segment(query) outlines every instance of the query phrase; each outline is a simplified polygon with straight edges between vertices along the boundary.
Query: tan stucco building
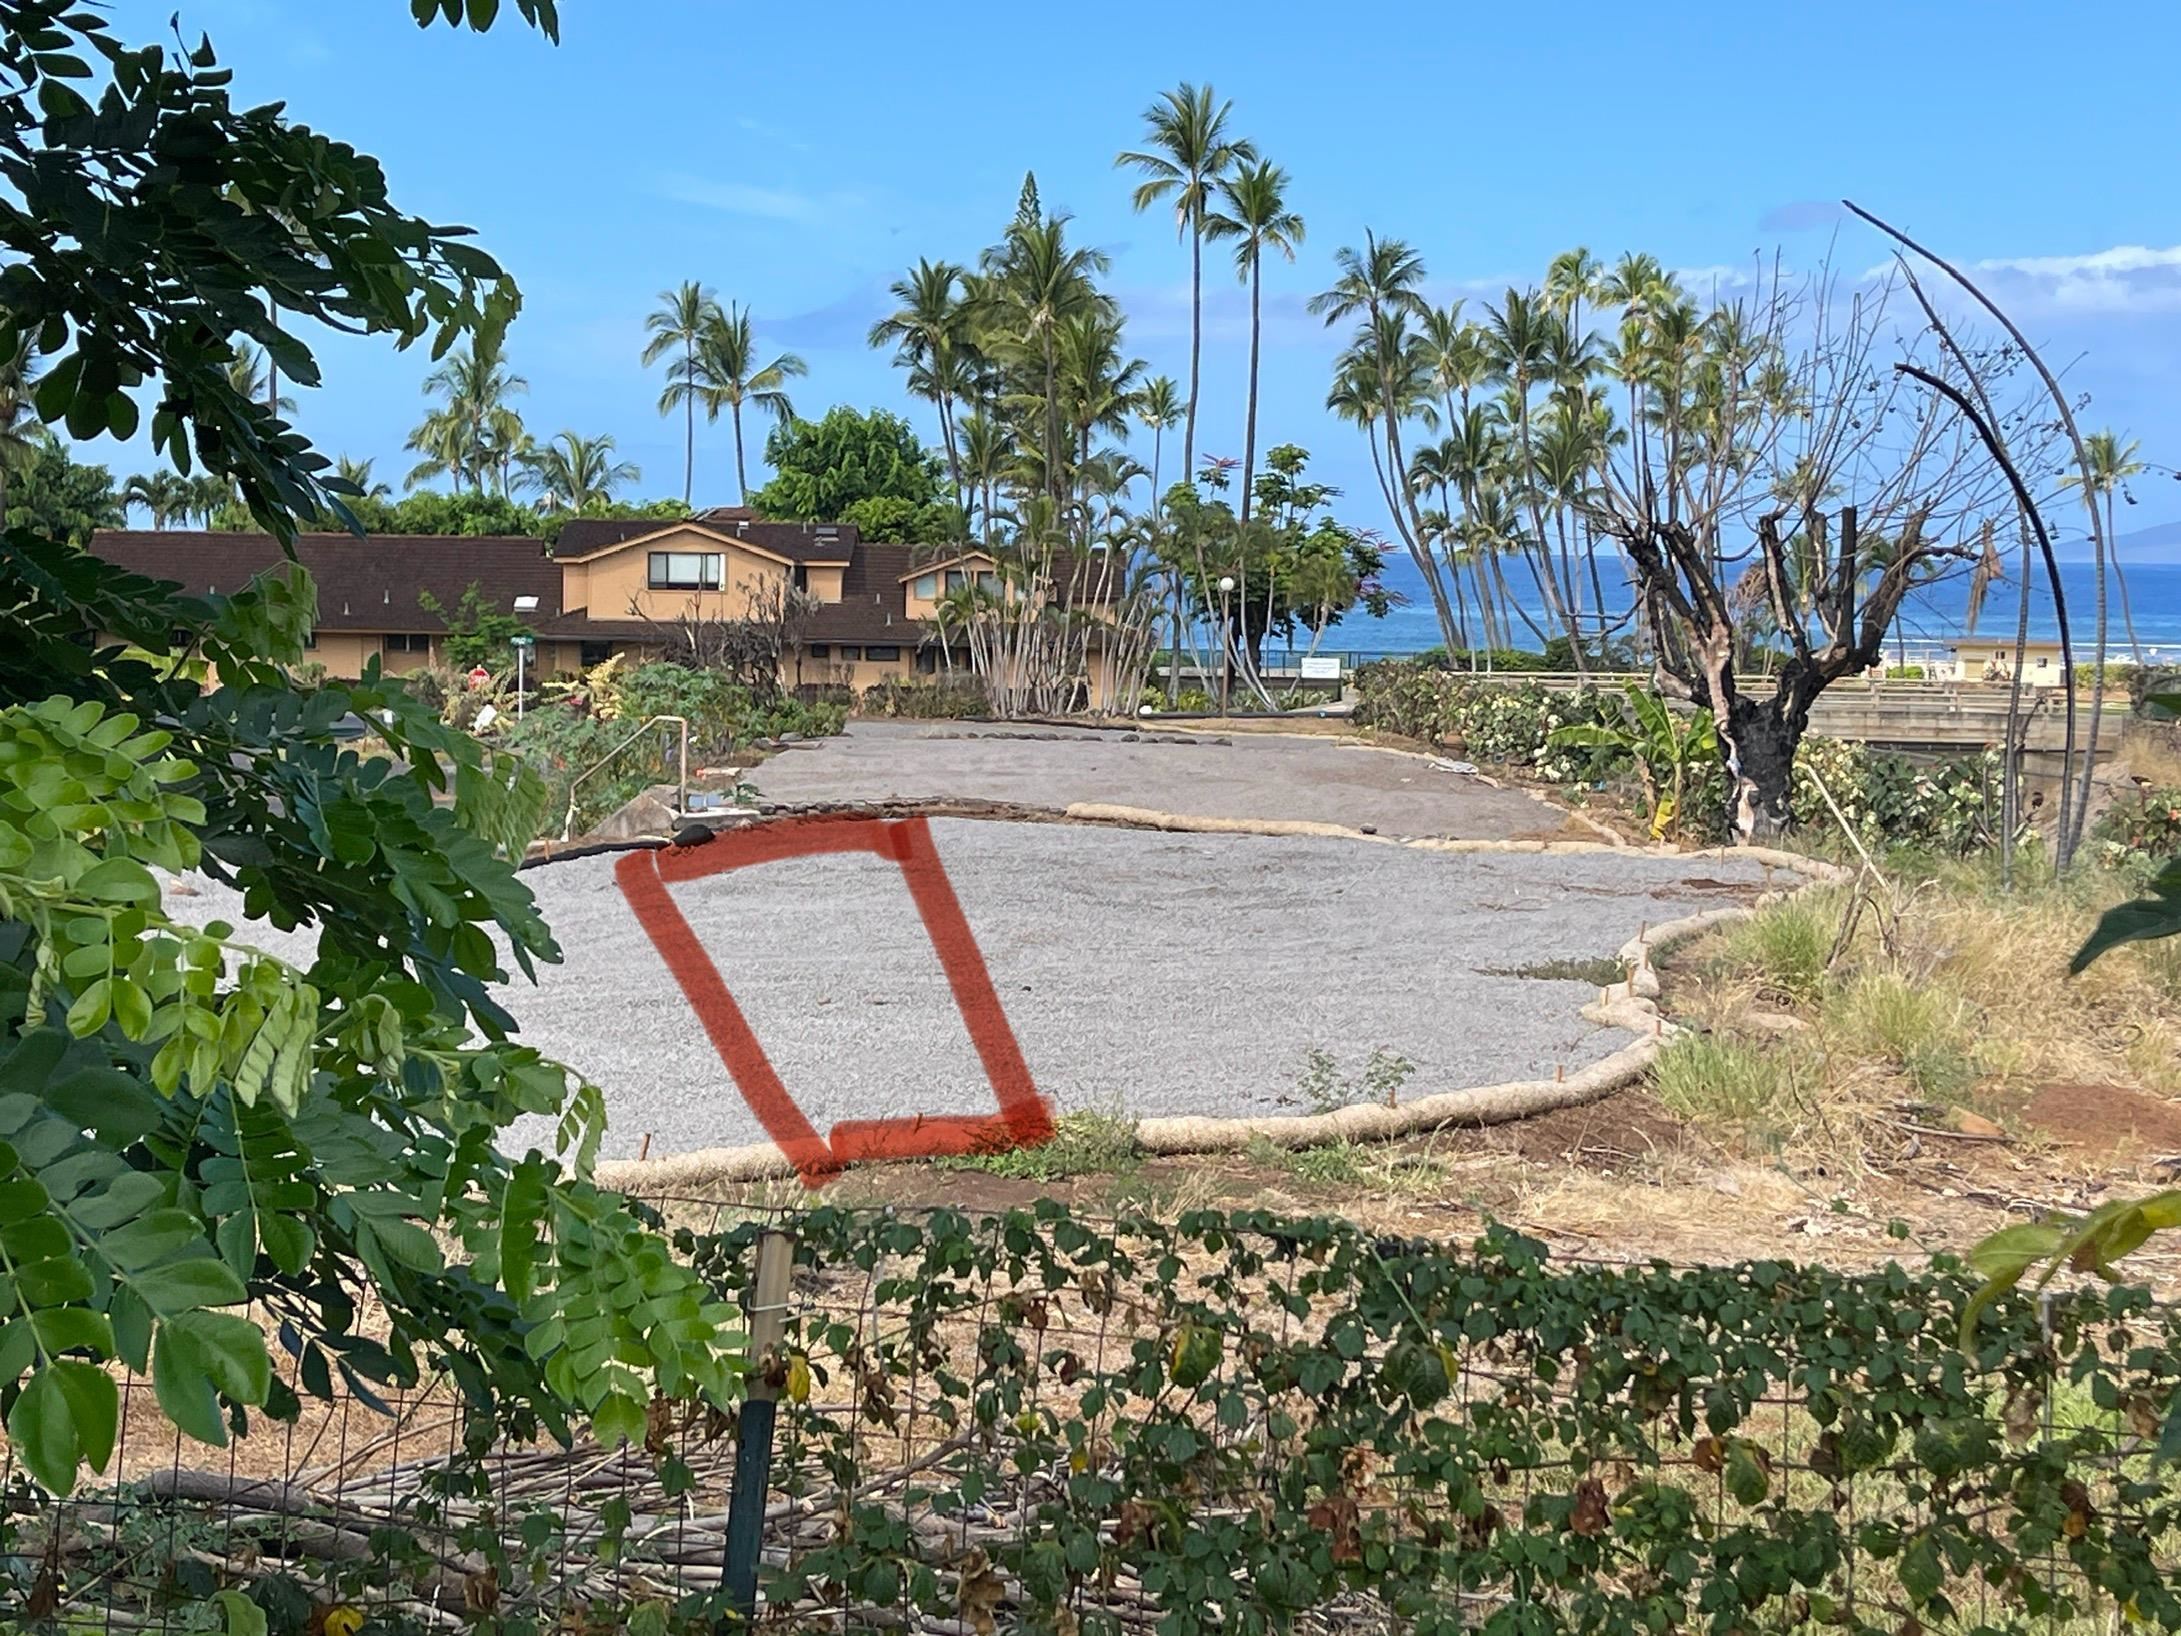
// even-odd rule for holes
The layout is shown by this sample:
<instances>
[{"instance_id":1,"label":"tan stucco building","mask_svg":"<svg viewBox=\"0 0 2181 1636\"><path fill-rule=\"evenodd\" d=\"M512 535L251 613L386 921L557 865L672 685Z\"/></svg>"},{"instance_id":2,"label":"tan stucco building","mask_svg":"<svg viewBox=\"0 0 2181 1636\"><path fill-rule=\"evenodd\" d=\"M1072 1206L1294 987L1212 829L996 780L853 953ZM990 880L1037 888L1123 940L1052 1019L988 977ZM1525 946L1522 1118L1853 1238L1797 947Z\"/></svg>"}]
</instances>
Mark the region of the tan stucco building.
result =
<instances>
[{"instance_id":1,"label":"tan stucco building","mask_svg":"<svg viewBox=\"0 0 2181 1636\"><path fill-rule=\"evenodd\" d=\"M533 673L541 678L574 673L620 652L658 652L681 620L743 620L776 608L790 589L808 596L782 657L782 684L791 687L846 686L860 691L884 680L938 672L943 666L934 601L964 576L989 577L995 565L984 555L866 541L849 525L766 522L738 507L669 522L656 519L576 519L566 523L550 552L538 540L516 537L303 535L295 551L317 586L319 614L311 655L333 678L354 679L374 655L392 672L444 660L445 621L427 608L427 600L452 612L473 583L490 606L519 618L537 634ZM93 553L134 572L177 582L193 594L231 593L283 559L276 540L256 533L163 530L100 532L91 543Z\"/></svg>"}]
</instances>

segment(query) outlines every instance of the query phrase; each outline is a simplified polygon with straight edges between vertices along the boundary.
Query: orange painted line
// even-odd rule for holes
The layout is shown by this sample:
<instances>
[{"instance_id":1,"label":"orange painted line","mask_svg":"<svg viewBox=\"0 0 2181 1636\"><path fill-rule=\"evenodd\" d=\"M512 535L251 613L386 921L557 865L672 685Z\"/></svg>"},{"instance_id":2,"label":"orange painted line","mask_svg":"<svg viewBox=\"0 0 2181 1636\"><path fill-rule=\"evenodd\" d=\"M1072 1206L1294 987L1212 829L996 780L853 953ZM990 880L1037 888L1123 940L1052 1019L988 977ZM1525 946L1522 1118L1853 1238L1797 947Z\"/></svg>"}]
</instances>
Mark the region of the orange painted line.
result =
<instances>
[{"instance_id":1,"label":"orange painted line","mask_svg":"<svg viewBox=\"0 0 2181 1636\"><path fill-rule=\"evenodd\" d=\"M927 821L827 815L750 826L699 845L627 853L615 867L617 881L755 1116L808 1186L817 1187L852 1161L994 1151L1042 1143L1054 1133L1050 1110L1034 1083L955 892L934 847ZM790 1094L716 968L667 889L669 885L764 863L866 850L898 865L928 934L998 1104L997 1115L946 1115L841 1122L822 1140Z\"/></svg>"}]
</instances>

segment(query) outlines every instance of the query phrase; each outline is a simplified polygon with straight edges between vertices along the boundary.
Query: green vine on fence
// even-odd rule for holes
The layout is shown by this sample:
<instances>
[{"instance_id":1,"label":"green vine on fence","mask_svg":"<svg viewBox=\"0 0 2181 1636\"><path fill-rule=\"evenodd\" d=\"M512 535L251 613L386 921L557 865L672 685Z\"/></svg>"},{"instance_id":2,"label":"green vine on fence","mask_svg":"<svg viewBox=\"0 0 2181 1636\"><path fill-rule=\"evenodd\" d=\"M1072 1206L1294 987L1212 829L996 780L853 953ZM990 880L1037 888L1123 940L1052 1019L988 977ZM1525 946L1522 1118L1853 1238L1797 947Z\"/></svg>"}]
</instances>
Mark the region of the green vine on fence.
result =
<instances>
[{"instance_id":1,"label":"green vine on fence","mask_svg":"<svg viewBox=\"0 0 2181 1636\"><path fill-rule=\"evenodd\" d=\"M1062 1632L1122 1626L1098 1609L1116 1582L1141 1589L1162 1632L1274 1630L1362 1595L1413 1630L1753 1631L1806 1623L1891 1633L1943 1620L1989 1630L2091 1616L2180 1629L2181 1496L2151 1454L2181 1384L2181 1319L2130 1287L2032 1301L2001 1295L1965 1352L1957 1337L1976 1284L1959 1264L1856 1275L1771 1261L1716 1268L1556 1266L1534 1240L1494 1230L1469 1253L1376 1238L1352 1225L1248 1212L1094 1224L1051 1202L993 1219L818 1210L798 1223L803 1261L882 1321L815 1307L801 1328L823 1398L852 1400L848 1415L790 1406L784 1428L847 1497L872 1473L857 1442L916 1408L958 1445L924 1475L938 1517L1021 1516L1006 1542L965 1553L910 1525L897 1507L847 1500L832 1542L798 1557L770 1594L860 1608L910 1604L927 1617ZM754 1229L679 1244L725 1293L742 1289Z\"/></svg>"}]
</instances>

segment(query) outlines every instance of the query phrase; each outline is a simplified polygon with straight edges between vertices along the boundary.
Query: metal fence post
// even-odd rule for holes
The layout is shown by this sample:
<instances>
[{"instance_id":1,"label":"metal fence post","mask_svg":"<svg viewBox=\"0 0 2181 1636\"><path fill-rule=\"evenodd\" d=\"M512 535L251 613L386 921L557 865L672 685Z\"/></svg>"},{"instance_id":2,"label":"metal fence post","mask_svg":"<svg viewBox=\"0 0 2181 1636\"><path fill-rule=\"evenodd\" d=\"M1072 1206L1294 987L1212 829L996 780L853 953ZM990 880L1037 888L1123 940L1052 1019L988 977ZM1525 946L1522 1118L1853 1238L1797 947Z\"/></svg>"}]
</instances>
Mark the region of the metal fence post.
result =
<instances>
[{"instance_id":1,"label":"metal fence post","mask_svg":"<svg viewBox=\"0 0 2181 1636\"><path fill-rule=\"evenodd\" d=\"M723 1621L722 1629L747 1626L755 1611L757 1576L772 1457L779 1380L785 1373L784 1346L787 1304L795 1247L793 1234L773 1228L759 1238L749 1321L750 1370L746 1395L739 1411L736 1457L725 1538L724 1583L735 1618Z\"/></svg>"}]
</instances>

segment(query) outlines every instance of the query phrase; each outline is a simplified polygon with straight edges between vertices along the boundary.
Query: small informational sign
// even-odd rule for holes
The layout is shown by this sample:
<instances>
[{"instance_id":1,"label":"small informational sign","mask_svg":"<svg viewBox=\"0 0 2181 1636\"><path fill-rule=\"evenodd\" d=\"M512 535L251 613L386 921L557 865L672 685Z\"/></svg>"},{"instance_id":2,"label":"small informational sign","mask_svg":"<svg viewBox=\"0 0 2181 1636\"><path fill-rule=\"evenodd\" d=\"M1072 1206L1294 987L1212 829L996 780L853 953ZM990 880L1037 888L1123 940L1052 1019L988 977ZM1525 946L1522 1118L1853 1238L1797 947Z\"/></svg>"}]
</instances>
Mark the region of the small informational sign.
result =
<instances>
[{"instance_id":1,"label":"small informational sign","mask_svg":"<svg viewBox=\"0 0 2181 1636\"><path fill-rule=\"evenodd\" d=\"M1341 661L1337 655L1313 655L1303 657L1300 661L1300 677L1305 680L1340 680L1342 672Z\"/></svg>"},{"instance_id":2,"label":"small informational sign","mask_svg":"<svg viewBox=\"0 0 2181 1636\"><path fill-rule=\"evenodd\" d=\"M512 646L516 649L526 651L534 649L536 645L536 637L529 635L516 635L510 639Z\"/></svg>"}]
</instances>

